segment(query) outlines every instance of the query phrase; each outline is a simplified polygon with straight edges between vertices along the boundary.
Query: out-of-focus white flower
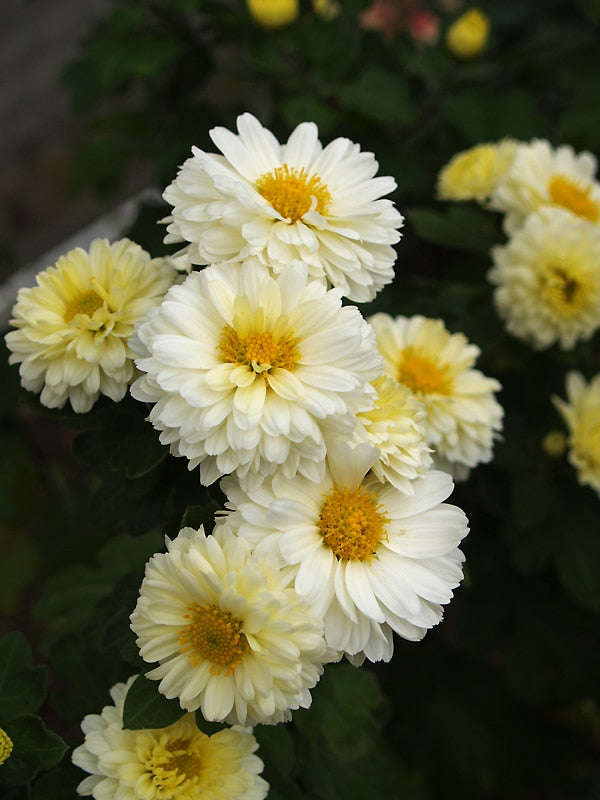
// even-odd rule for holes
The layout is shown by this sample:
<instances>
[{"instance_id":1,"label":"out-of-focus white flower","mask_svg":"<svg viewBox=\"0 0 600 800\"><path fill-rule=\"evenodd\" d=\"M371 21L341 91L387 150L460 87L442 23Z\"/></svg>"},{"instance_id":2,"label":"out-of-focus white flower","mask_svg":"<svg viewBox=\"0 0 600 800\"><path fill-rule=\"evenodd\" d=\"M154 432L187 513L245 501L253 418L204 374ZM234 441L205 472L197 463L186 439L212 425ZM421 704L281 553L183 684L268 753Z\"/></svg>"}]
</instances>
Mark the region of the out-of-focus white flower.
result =
<instances>
[{"instance_id":1,"label":"out-of-focus white flower","mask_svg":"<svg viewBox=\"0 0 600 800\"><path fill-rule=\"evenodd\" d=\"M491 460L494 441L502 427L503 410L493 394L501 388L497 380L487 377L473 367L481 351L461 333L450 333L442 321L417 315L409 318L378 313L368 319L375 331L380 352L384 359L384 371L411 390L424 405L427 417L421 422L427 442L433 449L434 464L439 468L451 472L456 479L464 479L472 467Z\"/></svg>"},{"instance_id":2,"label":"out-of-focus white flower","mask_svg":"<svg viewBox=\"0 0 600 800\"><path fill-rule=\"evenodd\" d=\"M548 205L564 209L581 218L596 224L600 223L600 184L596 179L597 160L593 154L587 151L577 154L569 144L554 148L547 140L535 139L530 143L518 143L511 166L492 194L491 207L505 213L504 224L507 233L512 234L520 228L527 216L542 206Z\"/></svg>"},{"instance_id":3,"label":"out-of-focus white flower","mask_svg":"<svg viewBox=\"0 0 600 800\"><path fill-rule=\"evenodd\" d=\"M267 557L259 559L251 553L249 543L234 536L223 522L209 537L202 531L184 527L173 541L167 540L168 552L155 554L148 562L136 606L130 617L142 659L159 664L145 675L151 679L160 680L159 691L169 698L178 698L182 708L191 711L200 709L205 719L236 724L276 723L290 719L292 709L311 705L310 689L318 682L328 656L323 637L323 623L311 613L307 603L288 584L276 561Z\"/></svg>"},{"instance_id":4,"label":"out-of-focus white flower","mask_svg":"<svg viewBox=\"0 0 600 800\"><path fill-rule=\"evenodd\" d=\"M257 481L277 468L289 475L300 473L318 479L323 473L326 448L324 431L330 427L350 433L355 424L355 413L373 406L374 389L369 383L379 375L382 366L372 330L355 306L342 306L340 293L308 279L306 266L296 263L275 276L255 258L240 264L215 265L189 275L182 285L172 287L161 306L140 325L134 344L138 352L137 366L145 373L132 385L131 393L139 400L155 403L148 417L172 452L190 459L190 469L200 465L202 483L210 484L223 474L253 475Z\"/></svg>"},{"instance_id":5,"label":"out-of-focus white flower","mask_svg":"<svg viewBox=\"0 0 600 800\"><path fill-rule=\"evenodd\" d=\"M130 678L127 683L118 683L110 690L114 705L107 705L100 714L87 715L81 725L86 740L72 754L73 763L89 774L78 786L78 794L102 800L198 800L205 797L214 800L264 800L268 791L268 784L260 775L264 765L255 752L258 745L250 729L237 726L208 736L198 729L193 714L186 714L175 723L160 729L127 730L123 726L123 711L126 694L134 679Z\"/></svg>"},{"instance_id":6,"label":"out-of-focus white flower","mask_svg":"<svg viewBox=\"0 0 600 800\"><path fill-rule=\"evenodd\" d=\"M488 274L489 279L495 286L494 301L498 311L510 333L526 341L537 349L547 348L556 342L565 350L573 348L578 340L588 340L600 325L600 227L563 209L554 207L544 207L529 215L521 228L511 237L506 245L492 248L493 267Z\"/></svg>"},{"instance_id":7,"label":"out-of-focus white flower","mask_svg":"<svg viewBox=\"0 0 600 800\"><path fill-rule=\"evenodd\" d=\"M172 207L166 242L188 242L185 251L192 264L210 264L225 261L241 261L254 255L277 273L296 259L308 265L309 275L340 289L343 295L356 302L371 301L378 290L393 280L396 255L393 245L399 241L403 219L390 200L381 198L394 190L396 185L392 177L375 177L378 165L373 156L348 139L338 138L323 148L319 140L316 124L309 122L301 123L283 145L249 113L237 117L238 135L221 127L211 130L211 138L222 154L211 154L193 147L193 156L184 163L175 179L163 194Z\"/></svg>"},{"instance_id":8,"label":"out-of-focus white flower","mask_svg":"<svg viewBox=\"0 0 600 800\"><path fill-rule=\"evenodd\" d=\"M398 491L392 484L382 483L368 473L378 458L378 451L365 443L352 448L338 440L329 445L327 474L319 484L301 477L287 478L278 473L256 490L227 477L221 481L231 510L230 523L238 535L248 540L260 558L275 554L293 577L295 589L309 603L314 614L325 620L325 638L329 647L356 659L389 660L393 651L392 630L408 640L418 640L442 618L442 605L449 602L462 577L463 554L457 546L468 531L466 516L458 507L443 502L451 494L454 485L449 474L433 470L413 481L413 495Z\"/></svg>"},{"instance_id":9,"label":"out-of-focus white flower","mask_svg":"<svg viewBox=\"0 0 600 800\"><path fill-rule=\"evenodd\" d=\"M553 396L553 402L561 414L568 428L568 459L577 472L579 484L591 486L600 497L600 373L588 382L579 372L572 371L567 374L566 383L567 401Z\"/></svg>"},{"instance_id":10,"label":"out-of-focus white flower","mask_svg":"<svg viewBox=\"0 0 600 800\"><path fill-rule=\"evenodd\" d=\"M61 256L54 267L50 267L37 274L37 286L20 289L13 309L11 323L16 329L6 334L6 344L11 351L9 363L18 363L22 384L27 390L41 394L41 404L51 408L62 408L68 400L75 412L88 412L102 393L117 402L122 399L135 372L129 341L135 325L150 309L159 303L176 278L176 271L161 259L152 259L140 246L126 238L111 244L106 239L95 239L88 252L78 247Z\"/></svg>"}]
</instances>

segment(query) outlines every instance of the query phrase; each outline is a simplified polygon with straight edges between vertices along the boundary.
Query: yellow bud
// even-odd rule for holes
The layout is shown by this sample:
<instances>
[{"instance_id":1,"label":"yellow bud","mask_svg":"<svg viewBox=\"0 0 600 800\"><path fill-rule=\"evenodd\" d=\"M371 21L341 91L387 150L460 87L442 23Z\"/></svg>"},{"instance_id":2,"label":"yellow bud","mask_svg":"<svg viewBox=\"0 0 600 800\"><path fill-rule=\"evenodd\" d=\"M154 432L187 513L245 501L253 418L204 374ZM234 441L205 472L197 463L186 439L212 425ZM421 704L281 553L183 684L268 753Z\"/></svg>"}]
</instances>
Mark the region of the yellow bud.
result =
<instances>
[{"instance_id":1,"label":"yellow bud","mask_svg":"<svg viewBox=\"0 0 600 800\"><path fill-rule=\"evenodd\" d=\"M317 15L326 20L331 20L340 14L340 7L336 0L312 0L313 9Z\"/></svg>"},{"instance_id":2,"label":"yellow bud","mask_svg":"<svg viewBox=\"0 0 600 800\"><path fill-rule=\"evenodd\" d=\"M542 449L550 458L559 458L563 456L567 447L567 440L565 435L562 431L554 430L545 435L542 441Z\"/></svg>"},{"instance_id":3,"label":"yellow bud","mask_svg":"<svg viewBox=\"0 0 600 800\"><path fill-rule=\"evenodd\" d=\"M299 11L299 0L247 0L247 6L250 13L254 20L262 27L272 29L282 27L291 23L297 18Z\"/></svg>"},{"instance_id":4,"label":"yellow bud","mask_svg":"<svg viewBox=\"0 0 600 800\"><path fill-rule=\"evenodd\" d=\"M0 765L2 765L9 757L13 749L13 743L11 739L8 735L4 730L0 728Z\"/></svg>"},{"instance_id":5,"label":"yellow bud","mask_svg":"<svg viewBox=\"0 0 600 800\"><path fill-rule=\"evenodd\" d=\"M488 40L490 25L488 17L478 9L472 8L456 19L449 27L446 34L446 44L449 50L456 56L460 58L471 58L481 53L485 47Z\"/></svg>"}]
</instances>

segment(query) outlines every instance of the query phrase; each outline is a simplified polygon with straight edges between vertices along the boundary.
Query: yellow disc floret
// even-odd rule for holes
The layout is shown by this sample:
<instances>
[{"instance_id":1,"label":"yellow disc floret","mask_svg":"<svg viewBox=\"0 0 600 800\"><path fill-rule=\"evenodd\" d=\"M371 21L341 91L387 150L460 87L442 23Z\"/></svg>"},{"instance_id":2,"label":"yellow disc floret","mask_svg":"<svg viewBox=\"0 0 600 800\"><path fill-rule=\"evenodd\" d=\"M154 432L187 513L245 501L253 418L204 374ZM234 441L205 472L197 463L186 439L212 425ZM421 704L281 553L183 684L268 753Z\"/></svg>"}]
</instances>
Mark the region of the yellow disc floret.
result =
<instances>
[{"instance_id":1,"label":"yellow disc floret","mask_svg":"<svg viewBox=\"0 0 600 800\"><path fill-rule=\"evenodd\" d=\"M387 537L385 526L390 521L381 510L375 493L368 491L362 484L358 489L340 488L335 487L327 494L320 513L318 526L325 545L341 560L365 561L369 562L375 554L378 544Z\"/></svg>"},{"instance_id":2,"label":"yellow disc floret","mask_svg":"<svg viewBox=\"0 0 600 800\"><path fill-rule=\"evenodd\" d=\"M190 621L179 633L179 639L182 652L186 653L193 664L197 665L206 661L211 662L211 672L219 675L224 668L226 677L231 675L239 663L249 650L249 643L242 630L243 622L227 611L223 611L213 604L200 605L192 602L188 607L189 612L184 617Z\"/></svg>"},{"instance_id":3,"label":"yellow disc floret","mask_svg":"<svg viewBox=\"0 0 600 800\"><path fill-rule=\"evenodd\" d=\"M309 175L304 167L298 169L284 164L272 171L259 177L256 182L256 189L284 219L294 223L301 219L305 214L313 208L321 214L326 214L332 199L328 188L321 180L318 175Z\"/></svg>"},{"instance_id":4,"label":"yellow disc floret","mask_svg":"<svg viewBox=\"0 0 600 800\"><path fill-rule=\"evenodd\" d=\"M197 731L188 738L171 739L168 732L162 733L148 754L144 765L151 778L152 789L156 793L151 796L158 798L175 798L196 796L193 788L198 782L202 769L202 763L199 753L204 735Z\"/></svg>"},{"instance_id":5,"label":"yellow disc floret","mask_svg":"<svg viewBox=\"0 0 600 800\"><path fill-rule=\"evenodd\" d=\"M597 204L589 197L591 186L581 186L576 182L562 175L555 175L550 180L548 186L549 195L553 203L569 210L578 216L585 218L593 222L597 222L599 217L599 209Z\"/></svg>"},{"instance_id":6,"label":"yellow disc floret","mask_svg":"<svg viewBox=\"0 0 600 800\"><path fill-rule=\"evenodd\" d=\"M448 368L443 365L436 364L429 358L420 354L413 347L409 346L402 351L398 369L398 381L405 385L417 394L440 394L447 395L451 393L451 380L448 373Z\"/></svg>"},{"instance_id":7,"label":"yellow disc floret","mask_svg":"<svg viewBox=\"0 0 600 800\"><path fill-rule=\"evenodd\" d=\"M285 333L278 338L265 331L242 336L231 326L226 326L222 329L218 348L219 356L223 362L249 366L258 374L277 368L281 368L293 371L299 358L299 352L297 346L299 340L291 335Z\"/></svg>"},{"instance_id":8,"label":"yellow disc floret","mask_svg":"<svg viewBox=\"0 0 600 800\"><path fill-rule=\"evenodd\" d=\"M91 318L96 310L103 306L103 300L95 290L88 290L72 298L66 305L64 313L65 322L70 322L77 314L83 314Z\"/></svg>"},{"instance_id":9,"label":"yellow disc floret","mask_svg":"<svg viewBox=\"0 0 600 800\"><path fill-rule=\"evenodd\" d=\"M11 739L5 731L0 727L0 765L2 765L9 757L12 752L13 748L13 743Z\"/></svg>"}]
</instances>

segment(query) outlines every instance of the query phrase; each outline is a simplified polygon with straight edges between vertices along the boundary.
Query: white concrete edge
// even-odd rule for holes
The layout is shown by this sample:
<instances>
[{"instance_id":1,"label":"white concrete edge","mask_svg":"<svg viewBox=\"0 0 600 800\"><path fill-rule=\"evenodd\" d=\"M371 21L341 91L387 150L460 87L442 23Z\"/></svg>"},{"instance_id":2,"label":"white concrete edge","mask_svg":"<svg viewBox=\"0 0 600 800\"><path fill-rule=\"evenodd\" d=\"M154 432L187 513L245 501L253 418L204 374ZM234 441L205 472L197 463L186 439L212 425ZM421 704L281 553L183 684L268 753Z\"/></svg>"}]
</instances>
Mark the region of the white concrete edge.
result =
<instances>
[{"instance_id":1,"label":"white concrete edge","mask_svg":"<svg viewBox=\"0 0 600 800\"><path fill-rule=\"evenodd\" d=\"M7 279L0 287L0 329L4 330L8 327L12 309L19 289L34 285L38 273L46 268L55 264L59 257L78 246L87 249L95 238L106 238L112 241L119 239L135 219L140 205L147 201L160 201L161 193L156 187L146 187L134 196L126 200L106 214L98 218L88 225L50 249L30 264L23 267Z\"/></svg>"}]
</instances>

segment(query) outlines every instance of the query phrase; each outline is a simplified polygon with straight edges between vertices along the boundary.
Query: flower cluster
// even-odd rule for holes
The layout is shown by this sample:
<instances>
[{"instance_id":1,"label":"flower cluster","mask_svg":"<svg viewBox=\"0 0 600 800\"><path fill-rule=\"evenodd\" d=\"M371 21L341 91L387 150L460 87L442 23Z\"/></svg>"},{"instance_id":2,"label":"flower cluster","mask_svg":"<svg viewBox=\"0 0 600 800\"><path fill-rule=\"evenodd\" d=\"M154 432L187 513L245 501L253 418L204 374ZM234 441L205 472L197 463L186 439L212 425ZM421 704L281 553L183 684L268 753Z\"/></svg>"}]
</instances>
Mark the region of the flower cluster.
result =
<instances>
[{"instance_id":1,"label":"flower cluster","mask_svg":"<svg viewBox=\"0 0 600 800\"><path fill-rule=\"evenodd\" d=\"M573 350L578 344L588 342L600 328L600 182L597 177L597 159L589 152L576 153L570 145L552 146L547 140L533 139L530 143L511 140L481 144L455 155L438 174L437 195L441 200L474 201L493 211L500 212L507 241L491 248L492 267L487 277L494 287L492 300L508 332L539 351L557 345L563 350ZM582 373L571 371L566 378L567 401L554 397L553 401L568 427L569 461L577 470L579 482L600 489L599 399L600 386L597 375L588 385ZM552 440L546 444L552 450Z\"/></svg>"},{"instance_id":2,"label":"flower cluster","mask_svg":"<svg viewBox=\"0 0 600 800\"><path fill-rule=\"evenodd\" d=\"M130 622L148 677L166 698L177 700L184 717L164 730L125 730L122 707L130 684L113 687L114 705L84 720L85 743L74 752L74 762L91 774L78 789L97 798L263 797L265 787L249 726L289 721L293 710L311 706L311 693L328 663L345 657L355 664L392 658L395 635L416 642L439 621L463 575L460 545L469 528L464 511L448 502L456 479L466 478L473 467L490 460L504 412L494 397L501 385L473 367L480 350L438 319L393 317L379 312L366 320L352 302L369 301L392 279L402 217L387 196L396 186L391 177L377 177L377 161L347 138L321 146L314 123L301 123L283 146L249 113L239 117L237 135L219 127L210 133L221 154L195 150L163 195L172 207L165 241L185 244L170 261L153 260L132 242L94 242L88 254L76 249L38 278L39 288L22 291L14 311L16 330L6 336L13 360L22 362L23 383L48 405L61 406L68 398L76 411L88 411L101 392L118 401L128 388L173 456L184 458L206 486L219 482L226 501L212 532L186 527L149 559ZM198 730L192 713L233 727L211 737Z\"/></svg>"}]
</instances>

